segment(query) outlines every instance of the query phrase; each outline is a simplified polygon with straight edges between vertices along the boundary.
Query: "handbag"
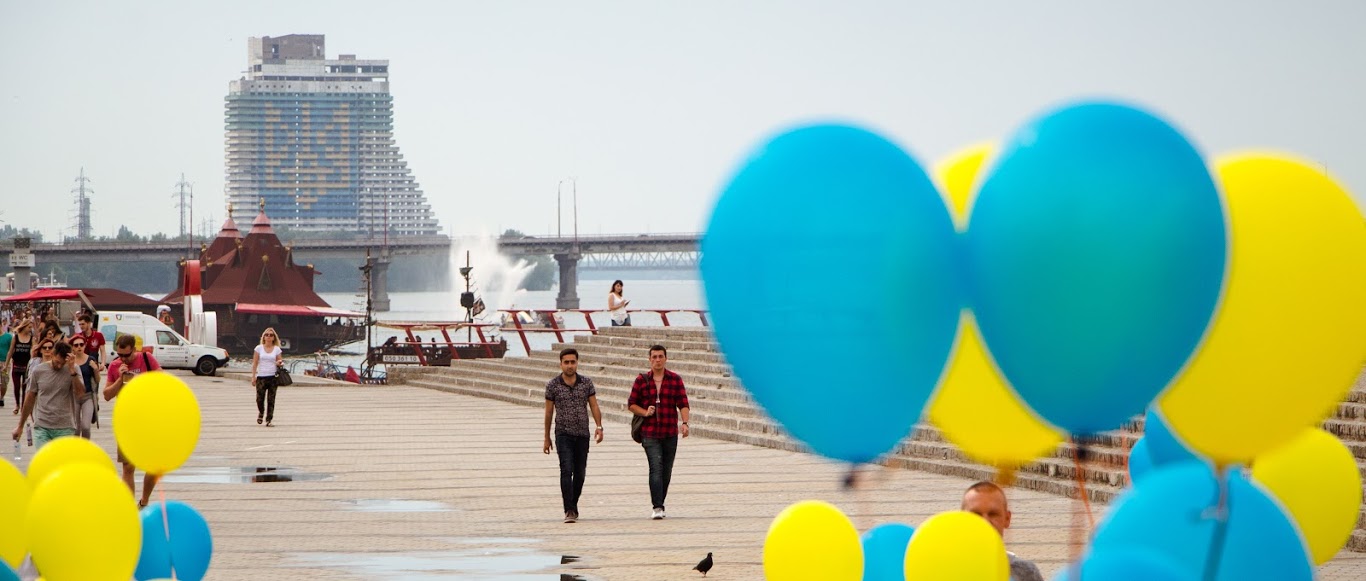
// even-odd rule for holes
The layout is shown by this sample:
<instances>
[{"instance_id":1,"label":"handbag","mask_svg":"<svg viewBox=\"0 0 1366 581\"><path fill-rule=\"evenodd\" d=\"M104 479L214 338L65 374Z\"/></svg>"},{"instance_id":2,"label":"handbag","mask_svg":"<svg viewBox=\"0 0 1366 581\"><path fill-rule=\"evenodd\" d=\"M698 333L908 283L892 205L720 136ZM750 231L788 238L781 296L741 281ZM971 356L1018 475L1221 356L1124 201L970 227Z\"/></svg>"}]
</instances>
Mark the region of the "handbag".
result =
<instances>
[{"instance_id":1,"label":"handbag","mask_svg":"<svg viewBox=\"0 0 1366 581\"><path fill-rule=\"evenodd\" d=\"M277 386L287 386L292 385L293 382L290 373L282 366L277 368L275 375Z\"/></svg>"},{"instance_id":2,"label":"handbag","mask_svg":"<svg viewBox=\"0 0 1366 581\"><path fill-rule=\"evenodd\" d=\"M633 415L631 422L631 438L637 443L643 443L643 426L648 416L637 415ZM657 411L660 401L660 391L657 387L656 392L656 399L655 406ZM642 380L644 377L644 373L639 376Z\"/></svg>"}]
</instances>

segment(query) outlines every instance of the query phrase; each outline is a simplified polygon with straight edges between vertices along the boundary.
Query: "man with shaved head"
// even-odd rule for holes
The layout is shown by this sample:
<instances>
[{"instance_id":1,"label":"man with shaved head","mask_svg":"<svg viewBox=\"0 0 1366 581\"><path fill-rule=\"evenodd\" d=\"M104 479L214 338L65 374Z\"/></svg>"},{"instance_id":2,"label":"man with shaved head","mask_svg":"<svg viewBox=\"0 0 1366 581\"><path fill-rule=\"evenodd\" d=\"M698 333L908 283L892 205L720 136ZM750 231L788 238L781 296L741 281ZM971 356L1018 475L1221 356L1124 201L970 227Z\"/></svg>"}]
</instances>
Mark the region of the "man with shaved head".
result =
<instances>
[{"instance_id":1,"label":"man with shaved head","mask_svg":"<svg viewBox=\"0 0 1366 581\"><path fill-rule=\"evenodd\" d=\"M982 516L1004 539L1004 532L1010 526L1011 514L1004 490L992 482L979 481L968 488L964 494L960 509ZM1015 554L1007 551L1010 565L1011 581L1043 581L1043 577L1037 566L1032 562L1018 558Z\"/></svg>"}]
</instances>

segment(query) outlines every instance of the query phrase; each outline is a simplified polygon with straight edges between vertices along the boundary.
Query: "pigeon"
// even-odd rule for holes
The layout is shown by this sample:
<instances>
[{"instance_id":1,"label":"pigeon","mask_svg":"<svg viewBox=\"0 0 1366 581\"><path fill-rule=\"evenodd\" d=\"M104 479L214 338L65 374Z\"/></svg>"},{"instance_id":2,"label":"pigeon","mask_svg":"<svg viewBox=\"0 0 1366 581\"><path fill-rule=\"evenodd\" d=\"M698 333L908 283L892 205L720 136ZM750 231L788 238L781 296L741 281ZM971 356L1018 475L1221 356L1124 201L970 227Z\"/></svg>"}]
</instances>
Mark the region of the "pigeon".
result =
<instances>
[{"instance_id":1,"label":"pigeon","mask_svg":"<svg viewBox=\"0 0 1366 581\"><path fill-rule=\"evenodd\" d=\"M706 557L696 565L693 569L702 573L704 577L713 566L712 552L708 552Z\"/></svg>"}]
</instances>

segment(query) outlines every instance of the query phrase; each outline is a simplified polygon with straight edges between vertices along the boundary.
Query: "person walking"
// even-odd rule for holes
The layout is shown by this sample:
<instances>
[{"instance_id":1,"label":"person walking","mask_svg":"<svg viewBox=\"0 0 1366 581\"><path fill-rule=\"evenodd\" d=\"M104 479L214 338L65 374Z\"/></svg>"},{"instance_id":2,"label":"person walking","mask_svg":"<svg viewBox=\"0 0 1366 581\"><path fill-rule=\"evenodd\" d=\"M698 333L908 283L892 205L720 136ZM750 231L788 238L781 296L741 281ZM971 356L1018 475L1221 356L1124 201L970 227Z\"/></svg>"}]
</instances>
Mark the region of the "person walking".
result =
<instances>
[{"instance_id":1,"label":"person walking","mask_svg":"<svg viewBox=\"0 0 1366 581\"><path fill-rule=\"evenodd\" d=\"M0 408L4 408L4 398L8 391L10 380L10 373L8 367L10 356L10 350L15 338L13 332L6 323L0 323L4 327L2 333L0 333ZM9 316L9 310L3 312ZM8 316L4 317L8 320Z\"/></svg>"},{"instance_id":2,"label":"person walking","mask_svg":"<svg viewBox=\"0 0 1366 581\"><path fill-rule=\"evenodd\" d=\"M665 504L677 450L679 434L685 438L689 435L689 405L684 384L679 375L666 369L668 351L661 345L653 345L649 350L650 371L638 376L634 382L628 400L628 407L633 414L646 418L641 427L642 443L649 467L649 484L652 507L651 519L657 520L666 518Z\"/></svg>"},{"instance_id":3,"label":"person walking","mask_svg":"<svg viewBox=\"0 0 1366 581\"><path fill-rule=\"evenodd\" d=\"M72 338L73 346L77 338L84 338L85 351L88 356L93 359L102 367L107 363L107 357L105 353L106 339L102 332L95 329L94 324L94 315L87 313L83 313L77 318L80 332Z\"/></svg>"},{"instance_id":4,"label":"person walking","mask_svg":"<svg viewBox=\"0 0 1366 581\"><path fill-rule=\"evenodd\" d=\"M97 422L98 404L94 394L99 383L99 379L102 368L100 363L87 353L87 339L82 333L73 336L70 342L72 349L71 361L80 374L80 378L85 390L76 402L77 409L76 413L77 435L83 438L90 439L92 426Z\"/></svg>"},{"instance_id":5,"label":"person walking","mask_svg":"<svg viewBox=\"0 0 1366 581\"><path fill-rule=\"evenodd\" d=\"M33 342L32 323L25 319L21 319L15 330L13 340L7 354L7 359L14 392L15 409L13 413L19 415L27 379L28 368L33 351Z\"/></svg>"},{"instance_id":6,"label":"person walking","mask_svg":"<svg viewBox=\"0 0 1366 581\"><path fill-rule=\"evenodd\" d=\"M150 371L162 370L159 363L150 353L135 350L137 338L130 334L118 335L115 341L115 358L106 369L106 386L103 391L104 401L109 401L118 396L124 386L139 374ZM118 461L122 466L122 478L132 494L137 495L135 487L135 467L119 449L117 453ZM158 478L155 474L144 473L142 497L139 502L139 507L147 506Z\"/></svg>"},{"instance_id":7,"label":"person walking","mask_svg":"<svg viewBox=\"0 0 1366 581\"><path fill-rule=\"evenodd\" d=\"M276 373L282 361L282 352L276 331L272 328L268 328L261 334L260 343L254 348L251 383L256 389L256 400L258 411L257 423L261 424L264 420L267 427L273 427L273 417L278 386Z\"/></svg>"},{"instance_id":8,"label":"person walking","mask_svg":"<svg viewBox=\"0 0 1366 581\"><path fill-rule=\"evenodd\" d=\"M70 361L72 347L64 343L57 343L50 347L44 342L44 348L52 351L52 355L46 360L31 367L28 393L22 406L18 425L12 433L13 440L18 441L26 422L32 417L35 449L40 449L47 443L58 438L75 434L74 402L84 390L79 374Z\"/></svg>"},{"instance_id":9,"label":"person walking","mask_svg":"<svg viewBox=\"0 0 1366 581\"><path fill-rule=\"evenodd\" d=\"M611 316L611 326L629 326L631 325L629 312L627 314L626 307L631 301L623 299L623 282L620 280L615 280L612 285L608 297L608 306Z\"/></svg>"},{"instance_id":10,"label":"person walking","mask_svg":"<svg viewBox=\"0 0 1366 581\"><path fill-rule=\"evenodd\" d=\"M596 427L594 434L596 443L602 443L604 434L601 415L596 396L595 386L590 378L577 374L578 353L576 349L566 348L559 353L561 373L546 384L543 453L547 454L558 446L561 494L566 523L575 523L579 517L578 502L582 492L590 443L588 427L588 414L590 410ZM551 435L552 418L555 426L555 438L552 444Z\"/></svg>"}]
</instances>

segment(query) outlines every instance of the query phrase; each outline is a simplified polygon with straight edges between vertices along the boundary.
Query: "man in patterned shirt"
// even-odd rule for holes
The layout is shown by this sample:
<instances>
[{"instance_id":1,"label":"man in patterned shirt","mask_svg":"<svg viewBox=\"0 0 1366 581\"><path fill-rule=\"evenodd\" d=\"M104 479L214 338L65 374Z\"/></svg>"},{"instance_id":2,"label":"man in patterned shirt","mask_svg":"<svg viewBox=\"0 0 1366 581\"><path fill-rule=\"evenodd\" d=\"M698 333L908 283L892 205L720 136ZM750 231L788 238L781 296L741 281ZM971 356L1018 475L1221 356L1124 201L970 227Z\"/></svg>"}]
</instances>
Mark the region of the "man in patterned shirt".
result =
<instances>
[{"instance_id":1,"label":"man in patterned shirt","mask_svg":"<svg viewBox=\"0 0 1366 581\"><path fill-rule=\"evenodd\" d=\"M558 445L561 491L566 523L575 523L579 516L578 500L582 492L590 443L589 438L587 409L591 410L596 427L595 434L597 444L603 441L602 419L596 397L595 387L591 379L577 374L578 351L568 347L559 353L561 374L554 377L546 385L543 453L547 454ZM552 418L555 426L555 442L551 441Z\"/></svg>"},{"instance_id":2,"label":"man in patterned shirt","mask_svg":"<svg viewBox=\"0 0 1366 581\"><path fill-rule=\"evenodd\" d=\"M649 348L650 371L639 375L634 382L628 400L628 407L633 414L647 418L641 428L642 442L649 466L649 483L652 506L651 518L657 520L665 518L665 503L677 449L679 435L685 438L689 435L689 405L683 381L679 375L666 369L667 352L664 346L655 345Z\"/></svg>"}]
</instances>

